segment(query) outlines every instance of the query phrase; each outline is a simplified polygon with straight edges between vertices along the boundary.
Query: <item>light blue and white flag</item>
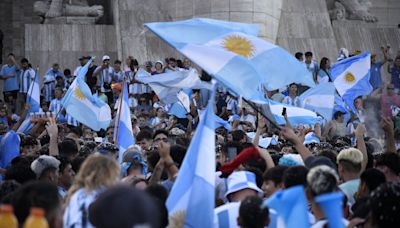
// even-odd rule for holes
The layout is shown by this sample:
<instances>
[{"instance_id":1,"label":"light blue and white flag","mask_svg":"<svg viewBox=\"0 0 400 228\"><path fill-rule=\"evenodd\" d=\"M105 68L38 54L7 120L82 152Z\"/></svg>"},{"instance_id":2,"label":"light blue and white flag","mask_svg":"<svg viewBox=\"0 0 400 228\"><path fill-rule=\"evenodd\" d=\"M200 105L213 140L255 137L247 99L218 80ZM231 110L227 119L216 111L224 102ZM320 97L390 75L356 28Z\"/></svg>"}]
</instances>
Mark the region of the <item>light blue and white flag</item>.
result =
<instances>
[{"instance_id":1,"label":"light blue and white flag","mask_svg":"<svg viewBox=\"0 0 400 228\"><path fill-rule=\"evenodd\" d=\"M188 113L184 106L179 101L174 103L173 103L171 107L168 112L169 115L172 115L178 118L187 118L187 115Z\"/></svg>"},{"instance_id":2,"label":"light blue and white flag","mask_svg":"<svg viewBox=\"0 0 400 228\"><path fill-rule=\"evenodd\" d=\"M216 128L223 127L227 130L230 131L232 131L232 127L229 122L223 119L216 115L215 114Z\"/></svg>"},{"instance_id":3,"label":"light blue and white flag","mask_svg":"<svg viewBox=\"0 0 400 228\"><path fill-rule=\"evenodd\" d=\"M209 101L205 112L200 114L204 116L201 118L185 157L176 180L166 203L170 219L185 217L184 227L213 227L215 200L215 132L214 105L215 89Z\"/></svg>"},{"instance_id":4,"label":"light blue and white flag","mask_svg":"<svg viewBox=\"0 0 400 228\"><path fill-rule=\"evenodd\" d=\"M309 89L299 96L302 103L304 109L310 110L319 114L327 121L333 120L332 119L333 112L335 100L335 87L333 83L327 82L328 83L323 83L313 88Z\"/></svg>"},{"instance_id":5,"label":"light blue and white flag","mask_svg":"<svg viewBox=\"0 0 400 228\"><path fill-rule=\"evenodd\" d=\"M178 101L177 94L183 89L211 89L212 84L204 81L201 81L198 74L195 70L189 70L169 72L163 74L151 75L147 72L140 68L136 75L136 80L149 85L154 91L157 95L160 100L167 104L171 104Z\"/></svg>"},{"instance_id":6,"label":"light blue and white flag","mask_svg":"<svg viewBox=\"0 0 400 228\"><path fill-rule=\"evenodd\" d=\"M272 90L281 88L293 82L307 85L311 87L315 86L311 75L304 65L303 65L289 53L282 48L257 37L259 28L255 25L198 18L188 20L172 22L167 22L147 23L145 26L181 53L190 59L229 89L249 100L254 101L260 98L260 91L258 91L260 84L264 84L268 90Z\"/></svg>"},{"instance_id":7,"label":"light blue and white flag","mask_svg":"<svg viewBox=\"0 0 400 228\"><path fill-rule=\"evenodd\" d=\"M29 113L34 112L39 112L40 108L40 92L39 83L40 77L37 69L35 72L35 77L30 86L28 90L26 102L27 103L31 104L30 105Z\"/></svg>"},{"instance_id":8,"label":"light blue and white flag","mask_svg":"<svg viewBox=\"0 0 400 228\"><path fill-rule=\"evenodd\" d=\"M258 146L262 148L267 148L271 145L276 145L278 144L277 140L273 137L264 137L260 136L259 140L259 144ZM253 142L256 135L256 132L247 132L246 134L248 138L250 138Z\"/></svg>"},{"instance_id":9,"label":"light blue and white flag","mask_svg":"<svg viewBox=\"0 0 400 228\"><path fill-rule=\"evenodd\" d=\"M343 200L344 194L341 192L332 192L334 193L329 193L317 196L315 199L315 201L318 205L323 211L325 217L328 221L328 224L330 228L344 228L345 226L343 222L344 218L343 217Z\"/></svg>"},{"instance_id":10,"label":"light blue and white flag","mask_svg":"<svg viewBox=\"0 0 400 228\"><path fill-rule=\"evenodd\" d=\"M307 125L313 125L322 120L322 118L318 116L315 112L305 109L288 105L276 102L277 101L269 100L270 104L270 109L276 121L279 125L283 125L286 124L285 118L282 114L283 108L285 107L288 118L291 125L296 126L300 124Z\"/></svg>"},{"instance_id":11,"label":"light blue and white flag","mask_svg":"<svg viewBox=\"0 0 400 228\"><path fill-rule=\"evenodd\" d=\"M343 99L353 112L356 112L356 109L354 105L354 101L357 97L361 96L368 95L372 92L373 88L369 81L370 77L370 69L371 65L370 61L371 55L367 52L354 56L340 61L334 64L331 68L331 76L337 91Z\"/></svg>"},{"instance_id":12,"label":"light blue and white flag","mask_svg":"<svg viewBox=\"0 0 400 228\"><path fill-rule=\"evenodd\" d=\"M68 114L74 118L81 123L98 132L101 129L106 129L110 125L111 119L111 111L110 107L96 96L93 95L88 85L85 83L84 78L92 61L91 58L85 66L81 68L77 77L73 82L69 88L66 94L62 100L62 104Z\"/></svg>"},{"instance_id":13,"label":"light blue and white flag","mask_svg":"<svg viewBox=\"0 0 400 228\"><path fill-rule=\"evenodd\" d=\"M114 143L118 145L119 151L118 162L120 163L122 162L123 154L129 147L135 144L135 140L133 135L129 104L128 101L128 86L126 82L124 82L122 94L121 92L120 97L120 103L117 111L114 129Z\"/></svg>"},{"instance_id":14,"label":"light blue and white flag","mask_svg":"<svg viewBox=\"0 0 400 228\"><path fill-rule=\"evenodd\" d=\"M307 206L307 202L303 186L296 186L288 189L279 191L263 202L269 209L274 209L277 213L279 217L283 219L286 228L309 228L310 226Z\"/></svg>"},{"instance_id":15,"label":"light blue and white flag","mask_svg":"<svg viewBox=\"0 0 400 228\"><path fill-rule=\"evenodd\" d=\"M20 156L20 145L21 141L20 138L16 132L12 130L9 130L5 135L1 137L0 142L0 168L6 168L10 165L12 160L16 157Z\"/></svg>"}]
</instances>

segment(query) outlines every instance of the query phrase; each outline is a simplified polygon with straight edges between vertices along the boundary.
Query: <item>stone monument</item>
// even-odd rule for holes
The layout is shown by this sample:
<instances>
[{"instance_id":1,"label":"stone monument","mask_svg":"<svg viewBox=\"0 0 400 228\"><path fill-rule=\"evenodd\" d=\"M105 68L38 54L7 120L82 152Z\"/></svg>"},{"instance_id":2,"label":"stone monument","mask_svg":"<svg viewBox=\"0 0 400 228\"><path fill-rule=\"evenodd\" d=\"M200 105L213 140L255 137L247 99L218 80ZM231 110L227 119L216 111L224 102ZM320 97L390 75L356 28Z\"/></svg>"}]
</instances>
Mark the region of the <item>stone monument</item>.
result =
<instances>
[{"instance_id":1,"label":"stone monument","mask_svg":"<svg viewBox=\"0 0 400 228\"><path fill-rule=\"evenodd\" d=\"M59 24L95 24L96 20L97 20L103 16L104 12L103 6L97 5L89 6L87 0L48 0L44 1L36 1L34 4L34 12L42 18L42 23Z\"/></svg>"}]
</instances>

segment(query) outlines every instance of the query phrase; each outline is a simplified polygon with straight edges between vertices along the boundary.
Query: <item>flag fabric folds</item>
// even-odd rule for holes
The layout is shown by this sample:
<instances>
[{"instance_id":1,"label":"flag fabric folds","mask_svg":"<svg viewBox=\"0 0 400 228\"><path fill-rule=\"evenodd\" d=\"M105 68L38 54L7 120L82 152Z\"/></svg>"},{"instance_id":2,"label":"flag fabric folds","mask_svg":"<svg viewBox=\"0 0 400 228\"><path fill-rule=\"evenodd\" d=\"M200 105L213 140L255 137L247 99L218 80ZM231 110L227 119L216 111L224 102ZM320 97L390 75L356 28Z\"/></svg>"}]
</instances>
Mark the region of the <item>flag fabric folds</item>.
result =
<instances>
[{"instance_id":1,"label":"flag fabric folds","mask_svg":"<svg viewBox=\"0 0 400 228\"><path fill-rule=\"evenodd\" d=\"M190 59L216 79L238 95L242 96L248 100L256 100L260 98L260 91L258 91L260 84L264 84L268 90L278 89L293 82L300 83L313 87L314 83L311 75L305 67L290 54L283 49L275 45L257 37L258 29L255 25L222 21L209 19L195 18L190 20L171 22L146 23L145 26L184 55Z\"/></svg>"},{"instance_id":2,"label":"flag fabric folds","mask_svg":"<svg viewBox=\"0 0 400 228\"><path fill-rule=\"evenodd\" d=\"M321 121L321 117L319 117L316 113L309 110L284 104L271 100L269 100L270 104L270 108L273 115L276 121L279 125L283 125L287 123L286 122L282 113L284 107L286 108L286 112L290 123L295 126L301 124L309 125L313 125Z\"/></svg>"},{"instance_id":3,"label":"flag fabric folds","mask_svg":"<svg viewBox=\"0 0 400 228\"><path fill-rule=\"evenodd\" d=\"M147 72L140 68L136 76L136 80L149 85L156 93L160 100L167 104L171 104L178 101L177 94L183 89L208 89L210 90L212 86L211 83L201 81L196 71L194 70L189 70L170 72L162 74L155 75L151 75Z\"/></svg>"},{"instance_id":4,"label":"flag fabric folds","mask_svg":"<svg viewBox=\"0 0 400 228\"><path fill-rule=\"evenodd\" d=\"M303 108L317 113L321 115L327 121L333 120L332 119L333 112L335 100L335 87L333 83L323 83L313 88L309 89L299 96L299 98L302 102Z\"/></svg>"},{"instance_id":5,"label":"flag fabric folds","mask_svg":"<svg viewBox=\"0 0 400 228\"><path fill-rule=\"evenodd\" d=\"M11 130L12 131L9 131L1 138L0 143L0 168L5 168L9 166L12 160L16 157L20 156L20 143L21 141L18 135L15 131Z\"/></svg>"},{"instance_id":6,"label":"flag fabric folds","mask_svg":"<svg viewBox=\"0 0 400 228\"><path fill-rule=\"evenodd\" d=\"M309 228L310 226L307 205L307 201L305 195L304 186L296 186L285 190L282 190L277 192L265 201L264 200L264 205L270 209L274 209L277 213L279 217L283 219L286 228Z\"/></svg>"},{"instance_id":7,"label":"flag fabric folds","mask_svg":"<svg viewBox=\"0 0 400 228\"><path fill-rule=\"evenodd\" d=\"M81 68L77 77L73 82L62 100L62 104L68 114L81 123L98 132L101 129L107 129L111 121L111 111L110 107L96 96L93 95L88 85L85 83L84 78L92 61L91 58L85 66Z\"/></svg>"},{"instance_id":8,"label":"flag fabric folds","mask_svg":"<svg viewBox=\"0 0 400 228\"><path fill-rule=\"evenodd\" d=\"M135 144L135 140L133 135L131 118L130 115L130 111L128 99L128 86L126 82L124 82L122 93L120 95L120 101L116 116L114 128L114 141L118 146L119 152L118 160L120 164L122 162L123 154L129 147Z\"/></svg>"},{"instance_id":9,"label":"flag fabric folds","mask_svg":"<svg viewBox=\"0 0 400 228\"><path fill-rule=\"evenodd\" d=\"M35 77L30 86L28 90L26 101L26 103L30 104L30 107L29 112L39 112L40 108L40 93L39 82L40 76L39 78L38 68L35 72Z\"/></svg>"},{"instance_id":10,"label":"flag fabric folds","mask_svg":"<svg viewBox=\"0 0 400 228\"><path fill-rule=\"evenodd\" d=\"M322 208L324 214L328 221L328 224L330 228L344 228L343 217L343 200L344 194L341 192L333 192L335 193L331 193L320 195L315 198L315 202Z\"/></svg>"},{"instance_id":11,"label":"flag fabric folds","mask_svg":"<svg viewBox=\"0 0 400 228\"><path fill-rule=\"evenodd\" d=\"M200 228L213 226L215 199L215 191L214 187L215 183L215 116L213 109L214 105L215 90L214 90L205 111L201 113L202 116L182 164L177 178L166 203L170 219L172 220L181 218L181 215L185 217L184 227L198 227Z\"/></svg>"},{"instance_id":12,"label":"flag fabric folds","mask_svg":"<svg viewBox=\"0 0 400 228\"><path fill-rule=\"evenodd\" d=\"M354 101L357 97L361 96L368 95L372 92L373 88L369 81L370 77L370 71L371 65L370 61L371 55L367 52L340 61L334 64L331 68L331 77L338 92L345 102L350 108L354 112L356 112L356 109L354 105Z\"/></svg>"}]
</instances>

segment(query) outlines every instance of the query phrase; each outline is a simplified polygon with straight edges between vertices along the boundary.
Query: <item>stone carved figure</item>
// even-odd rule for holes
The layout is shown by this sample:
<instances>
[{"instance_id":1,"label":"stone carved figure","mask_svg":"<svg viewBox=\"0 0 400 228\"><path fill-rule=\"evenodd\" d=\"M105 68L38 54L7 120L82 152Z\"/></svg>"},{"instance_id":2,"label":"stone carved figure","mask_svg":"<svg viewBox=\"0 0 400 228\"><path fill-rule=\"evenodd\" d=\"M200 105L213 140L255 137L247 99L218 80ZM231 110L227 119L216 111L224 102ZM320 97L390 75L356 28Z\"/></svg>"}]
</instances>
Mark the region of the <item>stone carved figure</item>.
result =
<instances>
[{"instance_id":1,"label":"stone carved figure","mask_svg":"<svg viewBox=\"0 0 400 228\"><path fill-rule=\"evenodd\" d=\"M34 12L36 13L44 19L49 18L55 18L64 16L69 17L67 16L76 17L89 17L98 19L102 17L104 13L103 6L97 5L89 6L87 0L45 0L41 1L36 1L34 4Z\"/></svg>"},{"instance_id":2,"label":"stone carved figure","mask_svg":"<svg viewBox=\"0 0 400 228\"><path fill-rule=\"evenodd\" d=\"M373 23L378 21L376 17L369 12L369 8L372 6L370 0L326 0L331 20L361 20L367 22Z\"/></svg>"}]
</instances>

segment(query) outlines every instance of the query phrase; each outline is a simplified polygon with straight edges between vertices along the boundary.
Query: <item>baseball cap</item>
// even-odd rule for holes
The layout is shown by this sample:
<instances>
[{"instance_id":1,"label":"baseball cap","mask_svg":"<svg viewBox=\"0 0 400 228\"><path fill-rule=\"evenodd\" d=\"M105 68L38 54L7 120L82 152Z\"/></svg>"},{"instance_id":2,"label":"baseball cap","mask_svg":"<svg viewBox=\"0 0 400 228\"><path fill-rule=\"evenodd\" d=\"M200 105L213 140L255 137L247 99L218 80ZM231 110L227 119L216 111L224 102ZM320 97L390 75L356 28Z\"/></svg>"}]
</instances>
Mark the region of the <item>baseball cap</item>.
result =
<instances>
[{"instance_id":1,"label":"baseball cap","mask_svg":"<svg viewBox=\"0 0 400 228\"><path fill-rule=\"evenodd\" d=\"M245 189L250 189L255 190L261 197L264 193L256 184L256 177L254 173L247 171L236 171L238 172L233 172L228 178L227 184L228 186L228 190L225 195L225 197L226 197L231 194L239 191Z\"/></svg>"},{"instance_id":2,"label":"baseball cap","mask_svg":"<svg viewBox=\"0 0 400 228\"><path fill-rule=\"evenodd\" d=\"M102 58L102 61L109 60L110 60L110 57L108 55L104 55Z\"/></svg>"}]
</instances>

